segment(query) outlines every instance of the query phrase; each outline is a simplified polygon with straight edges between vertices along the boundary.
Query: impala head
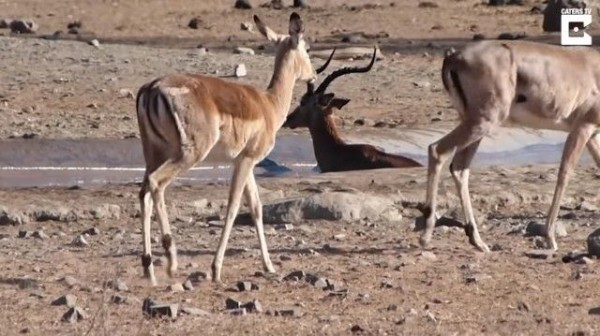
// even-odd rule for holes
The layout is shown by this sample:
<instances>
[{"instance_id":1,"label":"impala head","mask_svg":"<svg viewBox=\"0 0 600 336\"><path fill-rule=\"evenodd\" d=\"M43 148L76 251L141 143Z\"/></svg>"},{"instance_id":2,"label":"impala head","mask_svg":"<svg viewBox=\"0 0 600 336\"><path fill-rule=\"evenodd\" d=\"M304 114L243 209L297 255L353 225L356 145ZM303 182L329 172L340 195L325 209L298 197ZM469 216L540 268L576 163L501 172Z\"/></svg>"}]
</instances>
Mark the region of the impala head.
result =
<instances>
[{"instance_id":1,"label":"impala head","mask_svg":"<svg viewBox=\"0 0 600 336\"><path fill-rule=\"evenodd\" d=\"M286 62L292 62L296 79L308 82L314 82L318 76L312 66L306 47L306 43L303 38L304 29L304 25L299 15L295 12L290 15L289 28L289 34L279 34L274 31L263 23L255 14L254 19L256 26L262 35L275 44L276 48L276 58L275 62L277 68Z\"/></svg>"},{"instance_id":2,"label":"impala head","mask_svg":"<svg viewBox=\"0 0 600 336\"><path fill-rule=\"evenodd\" d=\"M334 108L340 110L351 100L343 98L338 98L332 93L325 93L326 90L333 81L341 76L353 73L362 73L370 71L376 59L376 48L375 48L369 65L362 67L344 67L333 72L324 79L319 86L315 89L313 83L307 83L307 91L302 97L298 106L293 112L289 114L283 127L293 128L302 127L308 127L319 120L329 116L333 113ZM318 70L322 71L329 63L335 52L334 50L326 63Z\"/></svg>"}]
</instances>

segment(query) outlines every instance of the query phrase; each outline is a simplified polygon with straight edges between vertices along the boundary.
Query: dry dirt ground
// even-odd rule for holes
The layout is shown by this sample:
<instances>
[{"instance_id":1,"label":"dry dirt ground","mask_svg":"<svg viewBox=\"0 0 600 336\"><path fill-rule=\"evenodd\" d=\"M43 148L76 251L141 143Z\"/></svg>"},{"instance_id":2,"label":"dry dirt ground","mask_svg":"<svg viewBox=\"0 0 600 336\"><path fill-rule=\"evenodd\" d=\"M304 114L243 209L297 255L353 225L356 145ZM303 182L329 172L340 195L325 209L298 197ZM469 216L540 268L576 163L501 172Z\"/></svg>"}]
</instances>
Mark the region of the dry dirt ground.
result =
<instances>
[{"instance_id":1,"label":"dry dirt ground","mask_svg":"<svg viewBox=\"0 0 600 336\"><path fill-rule=\"evenodd\" d=\"M166 285L181 282L192 272L208 270L221 229L207 224L206 216L197 214L189 203L206 197L216 205L226 202L226 184L176 186L167 193L179 253L181 269L175 280L167 278L163 267L157 266L160 286L152 289L141 277L141 237L137 206L137 185L111 186L78 189L50 188L0 190L0 207L13 211L29 208L90 210L101 204L118 204L121 210L110 215L57 218L14 226L0 226L0 297L2 334L129 335L209 335L241 333L252 335L332 335L358 333L370 335L425 334L455 335L496 334L555 334L598 335L599 316L587 313L598 306L598 261L588 264L563 263L559 258L572 250L585 250L585 238L600 223L598 168L581 168L573 178L560 217L570 235L560 239L560 254L548 260L529 259L523 253L539 245L539 238L524 236L521 231L531 221L543 222L556 180L556 167L535 167L474 169L472 176L473 199L482 224L482 236L496 250L486 256L471 249L462 230L437 228L431 258L417 245L418 233L411 228L419 214L413 206L424 197L425 169L332 174L309 178L262 179L264 203L334 188L353 188L375 195L395 194L404 218L400 221L296 221L290 231L270 226L268 240L280 277L298 269L328 277L350 291L345 296L333 295L309 285L253 276L260 268L256 237L250 226L238 226L232 237L224 271L224 287L201 281L192 292L171 293ZM5 29L0 34L0 140L32 134L40 138L124 138L138 135L131 93L151 78L178 70L230 75L236 63L245 63L250 73L238 81L266 86L272 67L272 49L257 35L239 29L255 12L277 30L284 30L291 9L232 10L232 1L153 0L143 1L42 0L16 1L0 0L0 15L9 18L30 17L40 24L39 37L63 30L59 40L13 36ZM340 114L345 121L344 132L384 132L380 129L352 126L357 117L384 121L398 133L405 127L450 127L456 119L438 80L443 46L463 44L477 32L492 37L502 32L525 32L534 39L557 40L557 36L541 34L541 15L529 13L533 1L524 6L488 7L477 1L437 1L439 8L419 8L419 1L332 1L312 1L314 8L301 10L311 45L315 50L351 44L339 42L344 34L362 32L362 40L352 45L370 46L378 42L386 57L368 74L345 77L331 87L334 92L353 100ZM181 316L176 320L143 318L142 300L149 296L159 302L203 309L209 316ZM302 316L276 317L264 313L232 317L224 311L227 296L246 302L258 298L266 312L293 305ZM60 322L66 306L51 306L52 300L70 292L89 318L74 324ZM444 208L457 206L452 180L446 176L440 195ZM245 278L259 284L260 290L247 293L232 292L227 289ZM101 234L87 237L89 247L71 247L74 236L94 226ZM84 24L80 38L66 34L66 23L79 19ZM120 294L102 284L120 277L129 288ZM43 230L48 238L18 238L20 230ZM232 54L236 46L253 46L258 55L250 56ZM200 30L186 28L192 17L201 18ZM125 304L111 303L114 293L128 297ZM85 43L94 36L102 43L99 49ZM160 242L152 244L156 255L161 260ZM356 63L335 61L332 68ZM296 99L304 88L297 85ZM198 44L209 50L201 54Z\"/></svg>"}]
</instances>

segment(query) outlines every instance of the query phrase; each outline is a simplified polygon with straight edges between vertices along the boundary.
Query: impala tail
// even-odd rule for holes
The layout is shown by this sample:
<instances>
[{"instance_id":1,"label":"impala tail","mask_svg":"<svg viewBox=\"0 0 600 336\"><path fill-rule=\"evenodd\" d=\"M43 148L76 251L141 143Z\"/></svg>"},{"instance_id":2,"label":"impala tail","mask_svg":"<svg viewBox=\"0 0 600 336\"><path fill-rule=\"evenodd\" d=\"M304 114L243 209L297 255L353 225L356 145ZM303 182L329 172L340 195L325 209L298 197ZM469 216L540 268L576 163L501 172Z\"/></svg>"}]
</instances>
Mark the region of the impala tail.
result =
<instances>
[{"instance_id":1,"label":"impala tail","mask_svg":"<svg viewBox=\"0 0 600 336\"><path fill-rule=\"evenodd\" d=\"M464 67L464 60L461 53L456 51L452 48L447 50L446 50L442 68L442 80L444 87L455 103L459 102L460 104L456 108L463 111L467 109L467 102L464 89L460 81L458 71Z\"/></svg>"}]
</instances>

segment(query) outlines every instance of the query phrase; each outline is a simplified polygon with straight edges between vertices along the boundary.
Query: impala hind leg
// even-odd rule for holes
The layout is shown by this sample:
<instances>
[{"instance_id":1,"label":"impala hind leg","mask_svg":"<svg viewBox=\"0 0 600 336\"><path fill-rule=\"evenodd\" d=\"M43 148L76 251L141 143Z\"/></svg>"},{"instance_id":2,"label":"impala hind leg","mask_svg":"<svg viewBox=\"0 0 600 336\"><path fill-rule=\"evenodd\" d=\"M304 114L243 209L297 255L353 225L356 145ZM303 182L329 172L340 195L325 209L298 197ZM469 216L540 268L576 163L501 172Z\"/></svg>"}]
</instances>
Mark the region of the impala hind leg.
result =
<instances>
[{"instance_id":1,"label":"impala hind leg","mask_svg":"<svg viewBox=\"0 0 600 336\"><path fill-rule=\"evenodd\" d=\"M151 242L151 219L153 207L153 201L150 192L147 172L144 177L139 195L142 225L143 245L143 253L141 259L144 272L144 276L150 280L153 286L157 285L152 261Z\"/></svg>"},{"instance_id":2,"label":"impala hind leg","mask_svg":"<svg viewBox=\"0 0 600 336\"><path fill-rule=\"evenodd\" d=\"M237 157L234 163L235 165L231 184L224 227L221 236L220 242L212 264L213 281L219 283L221 282L221 272L228 241L234 221L238 213L240 205L242 194L248 179L248 176L252 173L255 163L253 159L245 157Z\"/></svg>"},{"instance_id":3,"label":"impala hind leg","mask_svg":"<svg viewBox=\"0 0 600 336\"><path fill-rule=\"evenodd\" d=\"M600 168L600 128L596 131L595 135L592 136L588 142L587 146L588 150L595 162L597 167Z\"/></svg>"},{"instance_id":4,"label":"impala hind leg","mask_svg":"<svg viewBox=\"0 0 600 336\"><path fill-rule=\"evenodd\" d=\"M437 198L441 169L444 164L457 150L460 151L474 143L480 141L489 131L492 125L488 122L482 122L474 124L469 124L464 122L438 141L429 146L428 157L428 170L426 200L423 210L423 214L426 222L425 229L420 239L421 246L427 247L431 240L435 226L435 217L437 206Z\"/></svg>"},{"instance_id":5,"label":"impala hind leg","mask_svg":"<svg viewBox=\"0 0 600 336\"><path fill-rule=\"evenodd\" d=\"M466 222L465 231L469 239L470 244L483 252L490 252L488 246L484 243L479 234L477 224L474 215L469 190L469 185L470 165L475 154L481 142L481 139L474 142L462 150L457 151L450 166L450 171L453 177L458 193Z\"/></svg>"},{"instance_id":6,"label":"impala hind leg","mask_svg":"<svg viewBox=\"0 0 600 336\"><path fill-rule=\"evenodd\" d=\"M562 156L555 190L551 206L546 221L546 240L549 249L557 250L558 247L555 236L556 226L556 221L559 210L561 200L568 184L570 176L580 157L585 146L589 141L596 129L597 125L588 123L585 123L578 126L570 132L565 143Z\"/></svg>"},{"instance_id":7,"label":"impala hind leg","mask_svg":"<svg viewBox=\"0 0 600 336\"><path fill-rule=\"evenodd\" d=\"M255 179L254 175L250 172L244 190L244 195L252 216L256 229L259 242L264 270L269 273L275 273L275 270L270 259L264 231L263 222L262 205L259 196L258 188Z\"/></svg>"}]
</instances>

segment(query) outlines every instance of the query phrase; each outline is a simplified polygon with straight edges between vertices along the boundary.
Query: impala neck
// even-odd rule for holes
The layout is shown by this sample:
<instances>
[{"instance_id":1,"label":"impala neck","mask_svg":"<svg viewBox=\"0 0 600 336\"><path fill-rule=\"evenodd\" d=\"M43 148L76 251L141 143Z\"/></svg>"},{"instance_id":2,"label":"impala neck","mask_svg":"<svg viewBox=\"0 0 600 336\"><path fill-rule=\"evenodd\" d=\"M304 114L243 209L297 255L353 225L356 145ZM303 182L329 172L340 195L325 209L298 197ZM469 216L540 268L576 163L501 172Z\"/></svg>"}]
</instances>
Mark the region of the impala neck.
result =
<instances>
[{"instance_id":1,"label":"impala neck","mask_svg":"<svg viewBox=\"0 0 600 336\"><path fill-rule=\"evenodd\" d=\"M322 154L329 156L330 152L335 150L335 148L346 143L341 138L334 123L333 117L331 115L320 118L309 127L315 153Z\"/></svg>"},{"instance_id":2,"label":"impala neck","mask_svg":"<svg viewBox=\"0 0 600 336\"><path fill-rule=\"evenodd\" d=\"M286 119L290 109L294 87L296 80L294 61L289 52L280 57L276 57L275 67L274 72L267 90L269 93L275 107L277 116L277 126L281 127Z\"/></svg>"}]
</instances>

